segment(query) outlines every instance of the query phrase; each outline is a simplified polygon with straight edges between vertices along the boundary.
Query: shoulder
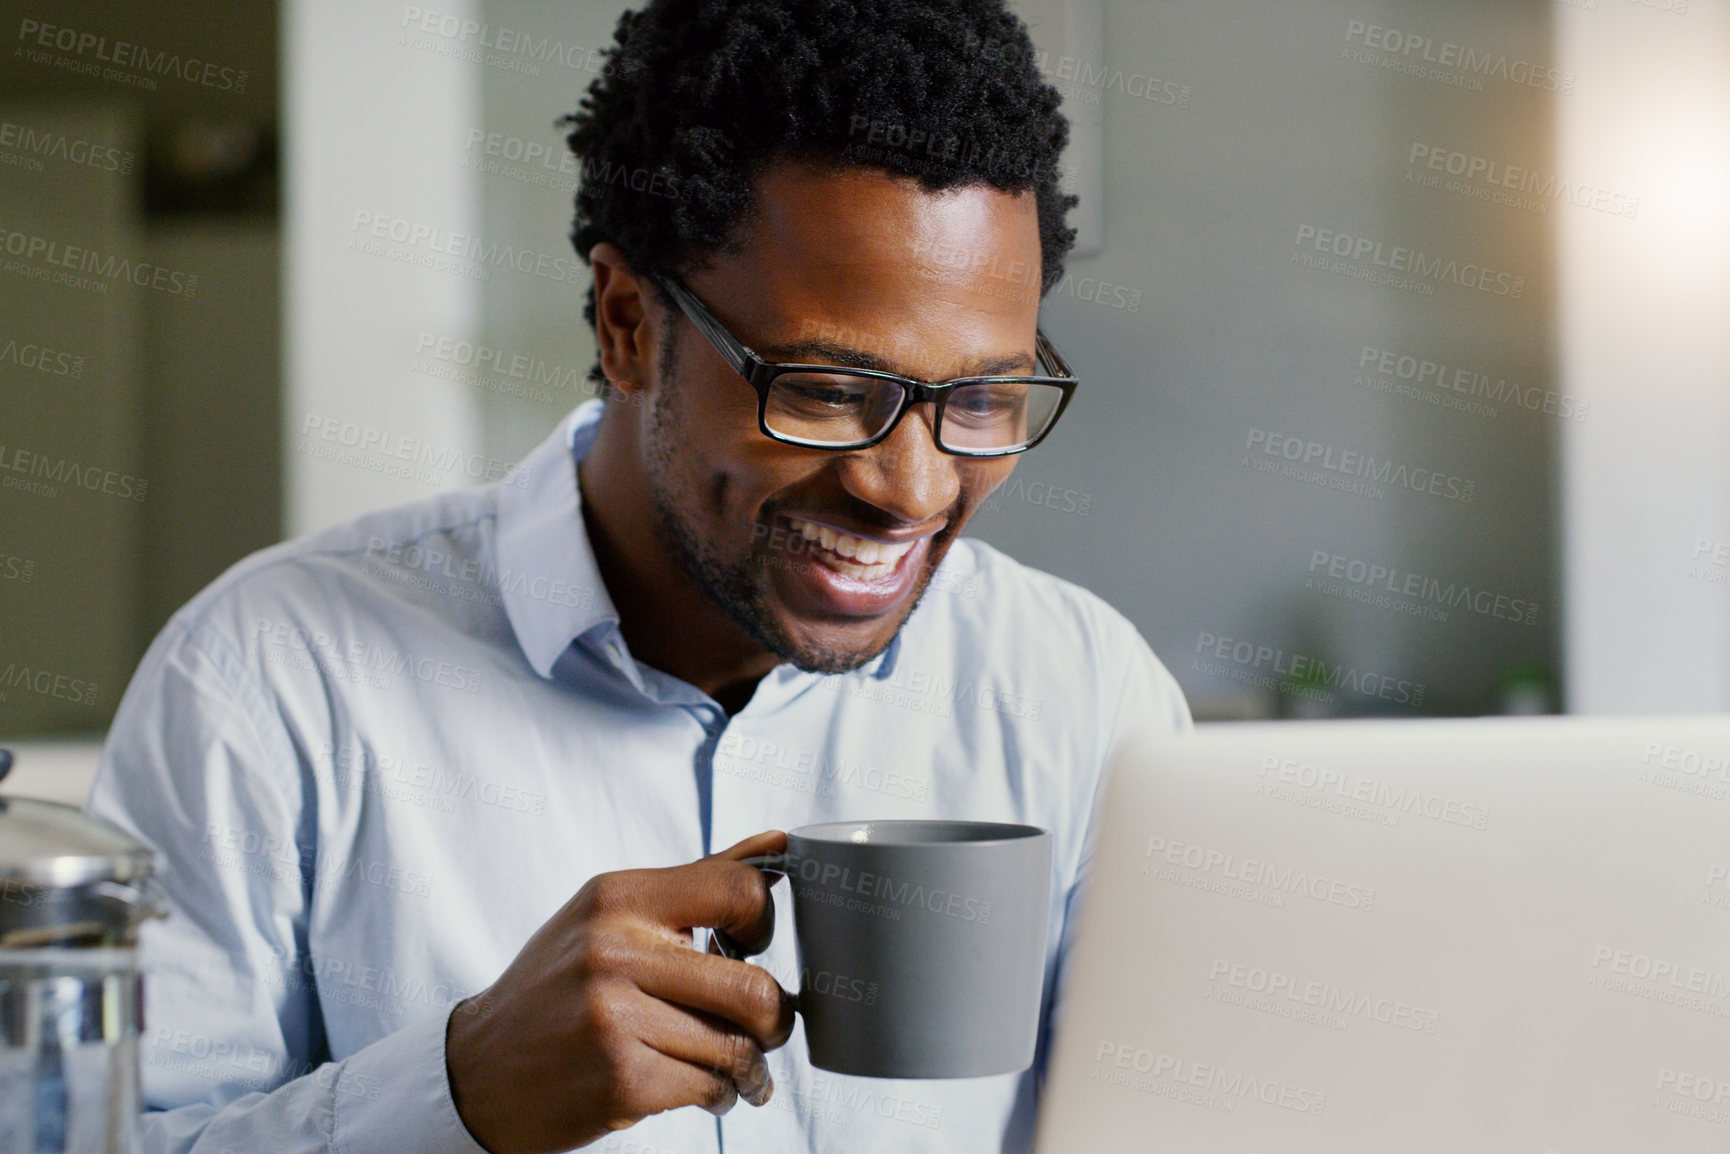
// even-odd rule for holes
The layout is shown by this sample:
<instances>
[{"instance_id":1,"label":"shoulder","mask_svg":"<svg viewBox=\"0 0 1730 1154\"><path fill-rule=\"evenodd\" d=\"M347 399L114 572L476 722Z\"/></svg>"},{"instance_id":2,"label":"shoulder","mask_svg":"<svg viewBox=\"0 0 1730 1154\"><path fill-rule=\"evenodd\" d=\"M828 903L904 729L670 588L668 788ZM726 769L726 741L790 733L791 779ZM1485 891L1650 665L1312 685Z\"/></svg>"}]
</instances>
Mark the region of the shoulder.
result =
<instances>
[{"instance_id":1,"label":"shoulder","mask_svg":"<svg viewBox=\"0 0 1730 1154\"><path fill-rule=\"evenodd\" d=\"M1021 638L1048 658L1063 660L1105 659L1140 642L1139 633L1127 618L1097 595L1077 584L1022 563L982 541L965 537L956 541L933 578L925 600L942 606L958 630L975 635L972 640Z\"/></svg>"},{"instance_id":2,"label":"shoulder","mask_svg":"<svg viewBox=\"0 0 1730 1154\"><path fill-rule=\"evenodd\" d=\"M1140 708L1154 710L1180 728L1188 723L1188 710L1178 684L1149 648L1132 622L1098 595L1074 583L1022 563L977 539L957 539L929 586L920 608L920 641L952 649L956 661L1013 670L1014 679L1051 704L1068 709L1105 709L1102 721L1111 726L1114 708L1129 691L1141 699Z\"/></svg>"},{"instance_id":3,"label":"shoulder","mask_svg":"<svg viewBox=\"0 0 1730 1154\"><path fill-rule=\"evenodd\" d=\"M388 619L417 602L496 601L496 592L480 576L491 569L487 555L497 510L496 485L444 494L371 514L261 550L233 565L176 613L163 633L206 650L240 648L261 632Z\"/></svg>"}]
</instances>

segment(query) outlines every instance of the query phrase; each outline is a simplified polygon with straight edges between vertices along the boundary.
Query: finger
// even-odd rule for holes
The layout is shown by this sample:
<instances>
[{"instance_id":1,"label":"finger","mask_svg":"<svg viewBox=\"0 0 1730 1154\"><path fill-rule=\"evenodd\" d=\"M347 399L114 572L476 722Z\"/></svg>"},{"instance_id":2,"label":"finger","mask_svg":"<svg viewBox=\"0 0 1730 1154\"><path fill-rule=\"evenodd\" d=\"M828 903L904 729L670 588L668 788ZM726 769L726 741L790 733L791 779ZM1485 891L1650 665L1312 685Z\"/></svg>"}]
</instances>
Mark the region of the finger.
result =
<instances>
[{"instance_id":1,"label":"finger","mask_svg":"<svg viewBox=\"0 0 1730 1154\"><path fill-rule=\"evenodd\" d=\"M624 971L640 990L658 1000L717 1017L745 1031L765 1051L784 1045L793 1028L797 1000L779 985L775 977L762 967L680 947L667 946L646 935Z\"/></svg>"},{"instance_id":2,"label":"finger","mask_svg":"<svg viewBox=\"0 0 1730 1154\"><path fill-rule=\"evenodd\" d=\"M737 1089L738 1095L754 1106L760 1106L767 1102L773 1090L772 1078L763 1051L751 1036L729 1022L650 998L651 1005L643 1011L639 1019L638 1035L641 1041L663 1054L727 1078Z\"/></svg>"},{"instance_id":3,"label":"finger","mask_svg":"<svg viewBox=\"0 0 1730 1154\"><path fill-rule=\"evenodd\" d=\"M634 1087L625 1105L629 1113L639 1118L690 1105L696 1105L717 1116L726 1114L738 1100L739 1092L734 1080L711 1068L670 1057L646 1043L638 1042L629 1081Z\"/></svg>"},{"instance_id":4,"label":"finger","mask_svg":"<svg viewBox=\"0 0 1730 1154\"><path fill-rule=\"evenodd\" d=\"M686 865L660 869L626 871L604 876L605 884L599 899L605 911L630 912L667 930L683 935L691 927L717 928L729 934L748 953L761 953L773 939L774 905L770 890L773 878L741 862L717 855ZM740 846L750 846L755 839L749 839Z\"/></svg>"},{"instance_id":5,"label":"finger","mask_svg":"<svg viewBox=\"0 0 1730 1154\"><path fill-rule=\"evenodd\" d=\"M786 833L778 830L771 830L748 837L725 850L708 856L712 859L735 860L768 854L779 854L786 850Z\"/></svg>"}]
</instances>

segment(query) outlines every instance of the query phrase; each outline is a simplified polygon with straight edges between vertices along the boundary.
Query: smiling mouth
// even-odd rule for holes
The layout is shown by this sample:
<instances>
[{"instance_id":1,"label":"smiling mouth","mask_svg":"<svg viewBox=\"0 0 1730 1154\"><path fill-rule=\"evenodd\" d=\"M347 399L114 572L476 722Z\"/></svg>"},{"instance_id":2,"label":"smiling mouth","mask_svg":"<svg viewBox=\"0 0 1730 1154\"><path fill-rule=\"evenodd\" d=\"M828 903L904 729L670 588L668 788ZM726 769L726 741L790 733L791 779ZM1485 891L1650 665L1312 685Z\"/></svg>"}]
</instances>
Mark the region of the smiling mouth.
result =
<instances>
[{"instance_id":1,"label":"smiling mouth","mask_svg":"<svg viewBox=\"0 0 1730 1154\"><path fill-rule=\"evenodd\" d=\"M897 543L879 542L843 533L829 527L787 516L786 521L810 546L809 555L820 564L854 580L868 582L885 580L895 572L903 559L923 538Z\"/></svg>"}]
</instances>

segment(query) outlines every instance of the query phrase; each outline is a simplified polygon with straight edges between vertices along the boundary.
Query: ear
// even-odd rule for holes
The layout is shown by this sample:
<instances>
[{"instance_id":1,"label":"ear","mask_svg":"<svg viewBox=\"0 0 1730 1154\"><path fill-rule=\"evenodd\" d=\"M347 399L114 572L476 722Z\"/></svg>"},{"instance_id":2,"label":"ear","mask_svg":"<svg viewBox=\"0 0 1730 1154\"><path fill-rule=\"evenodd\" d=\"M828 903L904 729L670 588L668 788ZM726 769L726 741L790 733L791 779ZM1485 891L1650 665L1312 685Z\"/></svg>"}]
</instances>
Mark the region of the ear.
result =
<instances>
[{"instance_id":1,"label":"ear","mask_svg":"<svg viewBox=\"0 0 1730 1154\"><path fill-rule=\"evenodd\" d=\"M620 249L611 242L598 242L588 254L593 275L596 316L596 337L602 372L612 389L628 398L635 399L652 384L651 355L656 336L653 318L660 311L653 301L653 286L633 272Z\"/></svg>"}]
</instances>

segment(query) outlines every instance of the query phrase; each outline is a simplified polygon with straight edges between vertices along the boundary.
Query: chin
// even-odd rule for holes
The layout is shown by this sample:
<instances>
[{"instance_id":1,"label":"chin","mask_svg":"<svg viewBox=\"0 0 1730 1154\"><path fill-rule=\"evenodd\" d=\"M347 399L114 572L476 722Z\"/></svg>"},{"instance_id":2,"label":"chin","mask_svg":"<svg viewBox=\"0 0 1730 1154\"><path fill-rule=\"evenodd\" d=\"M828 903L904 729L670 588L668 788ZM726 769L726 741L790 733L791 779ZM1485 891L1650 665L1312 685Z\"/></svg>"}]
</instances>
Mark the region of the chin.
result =
<instances>
[{"instance_id":1,"label":"chin","mask_svg":"<svg viewBox=\"0 0 1730 1154\"><path fill-rule=\"evenodd\" d=\"M886 633L874 630L867 636L861 636L858 630L838 630L799 623L782 630L782 645L775 648L777 655L806 672L825 674L845 673L860 667L878 656L892 641L904 622L904 618Z\"/></svg>"}]
</instances>

